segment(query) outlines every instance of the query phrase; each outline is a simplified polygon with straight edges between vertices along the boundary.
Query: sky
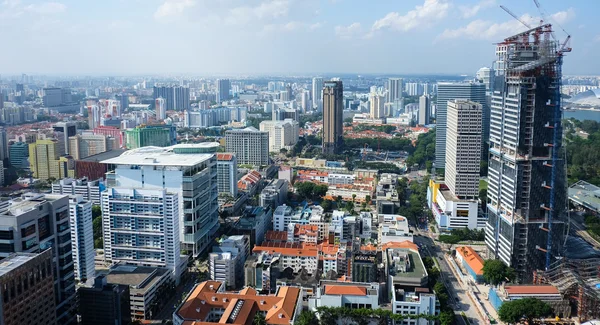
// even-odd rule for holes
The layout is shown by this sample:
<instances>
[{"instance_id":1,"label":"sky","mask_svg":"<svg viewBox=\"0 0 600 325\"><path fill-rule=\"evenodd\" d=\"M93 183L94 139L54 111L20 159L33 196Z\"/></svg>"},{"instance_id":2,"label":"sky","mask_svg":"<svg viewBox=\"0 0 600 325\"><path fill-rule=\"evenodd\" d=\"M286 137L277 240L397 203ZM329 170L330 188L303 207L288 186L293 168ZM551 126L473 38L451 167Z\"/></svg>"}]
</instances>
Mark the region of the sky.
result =
<instances>
[{"instance_id":1,"label":"sky","mask_svg":"<svg viewBox=\"0 0 600 325\"><path fill-rule=\"evenodd\" d=\"M491 65L494 58L494 44L527 28L498 7L505 5L525 22L534 26L539 23L541 15L532 0L55 0L0 0L0 74L99 75L131 75L152 74L175 75L241 75L274 74L305 75L324 73L423 74L473 74L481 67ZM599 0L540 0L545 18L555 25L556 37L562 40L567 35L558 25L572 35L572 52L564 59L563 74L593 75L600 74L600 21L597 17L600 7Z\"/></svg>"}]
</instances>

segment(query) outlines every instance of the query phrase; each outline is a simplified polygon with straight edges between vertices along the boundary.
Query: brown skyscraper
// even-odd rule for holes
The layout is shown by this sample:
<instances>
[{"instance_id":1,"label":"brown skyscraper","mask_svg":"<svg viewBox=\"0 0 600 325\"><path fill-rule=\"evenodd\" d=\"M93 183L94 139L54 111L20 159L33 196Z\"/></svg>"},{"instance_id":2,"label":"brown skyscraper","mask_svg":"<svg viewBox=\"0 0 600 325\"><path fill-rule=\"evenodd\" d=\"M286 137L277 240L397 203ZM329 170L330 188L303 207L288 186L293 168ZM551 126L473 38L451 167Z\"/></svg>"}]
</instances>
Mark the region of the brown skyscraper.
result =
<instances>
[{"instance_id":1,"label":"brown skyscraper","mask_svg":"<svg viewBox=\"0 0 600 325\"><path fill-rule=\"evenodd\" d=\"M343 86L342 81L325 81L323 87L323 154L338 154L343 144Z\"/></svg>"}]
</instances>

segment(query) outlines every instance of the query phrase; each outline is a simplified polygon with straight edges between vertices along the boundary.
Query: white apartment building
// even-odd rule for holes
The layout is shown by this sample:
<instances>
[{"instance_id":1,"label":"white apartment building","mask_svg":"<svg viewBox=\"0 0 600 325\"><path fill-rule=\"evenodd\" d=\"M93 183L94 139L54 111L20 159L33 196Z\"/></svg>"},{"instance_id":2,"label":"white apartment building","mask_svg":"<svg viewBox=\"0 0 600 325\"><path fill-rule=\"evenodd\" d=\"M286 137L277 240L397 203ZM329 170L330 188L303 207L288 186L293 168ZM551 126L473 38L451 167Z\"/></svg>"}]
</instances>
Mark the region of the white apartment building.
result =
<instances>
[{"instance_id":1,"label":"white apartment building","mask_svg":"<svg viewBox=\"0 0 600 325\"><path fill-rule=\"evenodd\" d=\"M479 214L479 208L478 199L467 200L456 197L443 182L431 180L428 190L428 202L439 229L445 231L449 231L453 229L463 228L476 229L483 229L487 220L484 216Z\"/></svg>"},{"instance_id":2,"label":"white apartment building","mask_svg":"<svg viewBox=\"0 0 600 325\"><path fill-rule=\"evenodd\" d=\"M445 183L453 194L460 199L475 199L478 197L479 187L482 135L482 105L471 101L463 100L453 100L448 102L447 107L447 115L445 173Z\"/></svg>"},{"instance_id":3,"label":"white apartment building","mask_svg":"<svg viewBox=\"0 0 600 325\"><path fill-rule=\"evenodd\" d=\"M370 114L371 118L376 119L380 119L385 117L385 96L381 95L382 94L374 93L373 92L369 94L370 110Z\"/></svg>"},{"instance_id":4,"label":"white apartment building","mask_svg":"<svg viewBox=\"0 0 600 325\"><path fill-rule=\"evenodd\" d=\"M230 194L233 198L237 197L238 190L237 181L237 160L235 154L231 153L217 153L217 181L218 183L217 187L219 193L226 193Z\"/></svg>"},{"instance_id":5,"label":"white apartment building","mask_svg":"<svg viewBox=\"0 0 600 325\"><path fill-rule=\"evenodd\" d=\"M185 269L186 258L180 258L179 221L179 195L164 189L110 188L103 192L102 200L104 249L106 261L110 263L117 263L142 266L165 267L171 271L173 279L178 283L180 275Z\"/></svg>"},{"instance_id":6,"label":"white apartment building","mask_svg":"<svg viewBox=\"0 0 600 325\"><path fill-rule=\"evenodd\" d=\"M381 245L385 244L389 242L394 242L413 241L413 236L410 231L407 218L399 215L393 215L379 214L378 217L379 224L378 229L378 243Z\"/></svg>"},{"instance_id":7,"label":"white apartment building","mask_svg":"<svg viewBox=\"0 0 600 325\"><path fill-rule=\"evenodd\" d=\"M234 130L229 130L225 132L226 151L229 152L235 153L239 164L246 164L260 166L269 165L269 132L262 132L253 127L247 127L249 128Z\"/></svg>"},{"instance_id":8,"label":"white apartment building","mask_svg":"<svg viewBox=\"0 0 600 325\"><path fill-rule=\"evenodd\" d=\"M176 228L179 232L179 237L182 249L196 256L210 247L219 226L218 217L217 161L215 151L219 147L219 143L202 143L198 144L181 144L163 148L153 147L145 147L127 151L118 157L102 161L115 169L106 174L108 187L115 187L137 189L166 189L168 193L178 193L178 224Z\"/></svg>"},{"instance_id":9,"label":"white apartment building","mask_svg":"<svg viewBox=\"0 0 600 325\"><path fill-rule=\"evenodd\" d=\"M69 178L59 179L56 183L52 184L52 194L75 195L81 195L85 201L90 201L94 205L100 205L101 195L100 196L101 188L101 179L90 181L85 177L78 179Z\"/></svg>"},{"instance_id":10,"label":"white apartment building","mask_svg":"<svg viewBox=\"0 0 600 325\"><path fill-rule=\"evenodd\" d=\"M291 243L262 242L264 244L255 246L252 253L259 253L263 252L272 257L279 257L283 269L290 267L296 275L304 269L311 275L317 272L319 256L318 255L318 250L316 245L310 245Z\"/></svg>"},{"instance_id":11,"label":"white apartment building","mask_svg":"<svg viewBox=\"0 0 600 325\"><path fill-rule=\"evenodd\" d=\"M82 195L71 195L69 198L69 208L71 235L71 242L74 265L75 279L81 282L85 282L91 286L95 277L95 256L93 232L92 213L92 203L83 199Z\"/></svg>"},{"instance_id":12,"label":"white apartment building","mask_svg":"<svg viewBox=\"0 0 600 325\"><path fill-rule=\"evenodd\" d=\"M282 121L262 121L260 124L260 131L269 133L269 152L278 152L282 149L290 149L297 143L299 136L299 123L292 119L286 119Z\"/></svg>"},{"instance_id":13,"label":"white apartment building","mask_svg":"<svg viewBox=\"0 0 600 325\"><path fill-rule=\"evenodd\" d=\"M227 287L238 288L243 284L243 274L244 264L249 254L250 244L249 236L241 235L231 236L219 242L219 245L213 247L213 252L209 254L209 272L212 280L224 282Z\"/></svg>"}]
</instances>

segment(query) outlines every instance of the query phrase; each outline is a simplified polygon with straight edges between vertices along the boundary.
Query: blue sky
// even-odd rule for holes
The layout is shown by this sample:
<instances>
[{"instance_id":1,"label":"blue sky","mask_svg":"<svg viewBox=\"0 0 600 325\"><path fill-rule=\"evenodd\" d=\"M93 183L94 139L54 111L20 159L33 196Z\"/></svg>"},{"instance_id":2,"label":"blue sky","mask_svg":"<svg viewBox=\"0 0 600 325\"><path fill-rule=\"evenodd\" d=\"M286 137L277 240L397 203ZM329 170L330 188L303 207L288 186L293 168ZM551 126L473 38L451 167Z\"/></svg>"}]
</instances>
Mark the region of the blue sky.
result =
<instances>
[{"instance_id":1,"label":"blue sky","mask_svg":"<svg viewBox=\"0 0 600 325\"><path fill-rule=\"evenodd\" d=\"M0 0L0 74L24 73L65 74L177 74L200 75L227 74L231 75L252 74L371 73L406 74L473 74L479 67L491 65L494 58L494 43L525 28L497 6L504 4L528 23L537 24L540 15L532 0L58 0L54 1L22 0ZM572 35L573 52L565 59L564 74L600 74L600 23L596 15L600 10L600 0L540 0L552 23L558 23ZM564 39L565 34L557 27L557 37Z\"/></svg>"}]
</instances>

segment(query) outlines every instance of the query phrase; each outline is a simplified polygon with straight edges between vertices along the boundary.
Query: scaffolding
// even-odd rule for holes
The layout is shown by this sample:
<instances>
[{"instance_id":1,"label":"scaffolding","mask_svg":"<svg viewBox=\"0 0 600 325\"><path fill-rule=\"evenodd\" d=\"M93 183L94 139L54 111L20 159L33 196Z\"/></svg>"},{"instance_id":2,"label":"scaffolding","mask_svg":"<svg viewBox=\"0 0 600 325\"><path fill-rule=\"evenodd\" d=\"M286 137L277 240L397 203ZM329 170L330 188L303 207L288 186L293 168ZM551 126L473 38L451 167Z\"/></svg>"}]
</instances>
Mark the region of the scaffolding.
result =
<instances>
[{"instance_id":1,"label":"scaffolding","mask_svg":"<svg viewBox=\"0 0 600 325\"><path fill-rule=\"evenodd\" d=\"M544 271L539 270L534 273L534 283L539 284L551 284L557 288L564 298L568 299L575 305L577 316L580 322L584 322L593 319L600 318L600 258L592 258L588 259L564 259L553 264L548 270Z\"/></svg>"}]
</instances>

